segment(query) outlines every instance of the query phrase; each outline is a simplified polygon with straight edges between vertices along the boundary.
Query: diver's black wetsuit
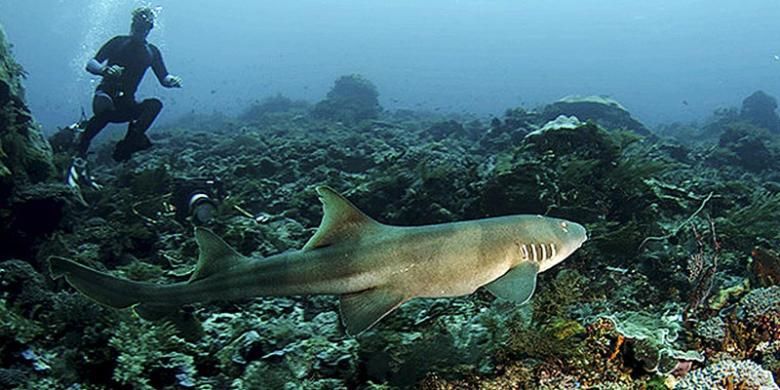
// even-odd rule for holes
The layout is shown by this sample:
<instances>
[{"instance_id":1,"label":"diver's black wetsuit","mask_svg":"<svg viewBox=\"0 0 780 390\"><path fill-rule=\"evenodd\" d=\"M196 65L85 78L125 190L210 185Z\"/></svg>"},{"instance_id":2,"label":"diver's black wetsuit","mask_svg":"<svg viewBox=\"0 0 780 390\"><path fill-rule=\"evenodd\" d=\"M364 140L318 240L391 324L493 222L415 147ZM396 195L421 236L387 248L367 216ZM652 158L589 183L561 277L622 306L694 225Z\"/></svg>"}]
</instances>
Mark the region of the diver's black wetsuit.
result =
<instances>
[{"instance_id":1,"label":"diver's black wetsuit","mask_svg":"<svg viewBox=\"0 0 780 390\"><path fill-rule=\"evenodd\" d=\"M116 36L102 46L94 58L101 63L107 60L106 66L118 65L124 67L122 74L116 77L104 76L101 82L96 89L93 105L94 116L89 120L79 142L78 153L80 157L86 157L92 139L109 123L129 123L125 141L141 135L145 143L149 143L143 134L149 127L162 109L162 102L154 98L146 99L139 103L135 101L135 93L147 69L151 67L160 83L165 84L164 80L168 73L158 48L144 40L135 39L130 36ZM126 160L133 151L150 147L151 143L147 145L135 146L130 150L117 154L118 149L113 156L118 160Z\"/></svg>"}]
</instances>

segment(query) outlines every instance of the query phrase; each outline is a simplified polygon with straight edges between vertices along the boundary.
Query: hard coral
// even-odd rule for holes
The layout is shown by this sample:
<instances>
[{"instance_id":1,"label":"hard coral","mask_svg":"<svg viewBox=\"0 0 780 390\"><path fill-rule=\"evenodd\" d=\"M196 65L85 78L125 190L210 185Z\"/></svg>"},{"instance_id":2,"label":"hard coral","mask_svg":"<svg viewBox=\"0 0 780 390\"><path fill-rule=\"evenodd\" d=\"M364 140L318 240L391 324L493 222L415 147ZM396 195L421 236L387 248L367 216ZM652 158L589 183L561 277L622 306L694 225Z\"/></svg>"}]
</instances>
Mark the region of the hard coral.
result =
<instances>
[{"instance_id":1,"label":"hard coral","mask_svg":"<svg viewBox=\"0 0 780 390\"><path fill-rule=\"evenodd\" d=\"M742 361L724 360L709 366L692 371L685 376L681 381L677 383L675 389L680 390L715 389L745 389L770 390L779 388L773 378L771 373L754 362L747 360Z\"/></svg>"},{"instance_id":2,"label":"hard coral","mask_svg":"<svg viewBox=\"0 0 780 390\"><path fill-rule=\"evenodd\" d=\"M774 286L770 287L755 289L742 298L738 305L737 314L740 319L746 321L753 321L761 317L771 316L780 317L780 286Z\"/></svg>"},{"instance_id":3,"label":"hard coral","mask_svg":"<svg viewBox=\"0 0 780 390\"><path fill-rule=\"evenodd\" d=\"M573 115L583 120L591 120L606 128L618 130L618 129L629 130L641 135L651 135L650 131L641 123L632 117L628 111L618 102L609 98L598 96L568 96L546 107L541 115L545 120L549 121L554 119L561 115Z\"/></svg>"}]
</instances>

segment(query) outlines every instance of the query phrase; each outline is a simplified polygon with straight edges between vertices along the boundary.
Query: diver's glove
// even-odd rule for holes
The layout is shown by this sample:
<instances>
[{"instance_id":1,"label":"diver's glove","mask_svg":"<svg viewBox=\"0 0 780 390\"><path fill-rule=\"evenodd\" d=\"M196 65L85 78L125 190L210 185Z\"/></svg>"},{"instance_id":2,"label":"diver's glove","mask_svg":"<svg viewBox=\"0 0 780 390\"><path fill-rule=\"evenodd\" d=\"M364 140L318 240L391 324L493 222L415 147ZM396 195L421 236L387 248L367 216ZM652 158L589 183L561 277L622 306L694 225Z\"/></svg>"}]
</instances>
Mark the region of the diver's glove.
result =
<instances>
[{"instance_id":1,"label":"diver's glove","mask_svg":"<svg viewBox=\"0 0 780 390\"><path fill-rule=\"evenodd\" d=\"M109 66L106 66L103 70L103 75L107 77L120 77L123 73L125 69L124 67L117 65L113 65Z\"/></svg>"},{"instance_id":2,"label":"diver's glove","mask_svg":"<svg viewBox=\"0 0 780 390\"><path fill-rule=\"evenodd\" d=\"M163 86L167 87L168 88L181 88L182 86L182 81L181 77L171 75L167 75L163 80Z\"/></svg>"},{"instance_id":3,"label":"diver's glove","mask_svg":"<svg viewBox=\"0 0 780 390\"><path fill-rule=\"evenodd\" d=\"M74 157L70 167L69 166L66 182L67 185L80 191L82 185L85 185L95 190L101 190L102 186L93 180L95 179L89 174L86 160L80 157Z\"/></svg>"}]
</instances>

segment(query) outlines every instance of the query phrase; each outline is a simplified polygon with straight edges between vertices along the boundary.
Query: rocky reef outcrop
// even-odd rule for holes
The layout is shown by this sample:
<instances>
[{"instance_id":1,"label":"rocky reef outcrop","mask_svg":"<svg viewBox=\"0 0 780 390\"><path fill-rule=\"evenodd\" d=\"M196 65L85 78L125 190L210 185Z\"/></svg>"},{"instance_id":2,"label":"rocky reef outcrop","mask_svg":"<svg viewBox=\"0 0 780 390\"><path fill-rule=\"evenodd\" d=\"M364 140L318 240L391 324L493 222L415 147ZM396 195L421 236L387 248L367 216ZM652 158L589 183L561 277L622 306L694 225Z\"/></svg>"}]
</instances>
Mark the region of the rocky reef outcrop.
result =
<instances>
[{"instance_id":1,"label":"rocky reef outcrop","mask_svg":"<svg viewBox=\"0 0 780 390\"><path fill-rule=\"evenodd\" d=\"M53 161L52 150L35 122L25 102L25 94L22 82L26 72L14 59L11 52L11 46L7 41L1 25L0 27L0 249L0 258L9 258L13 256L24 258L31 258L30 248L35 241L53 230L59 222L64 205L63 196L69 190L50 182L57 176Z\"/></svg>"},{"instance_id":2,"label":"rocky reef outcrop","mask_svg":"<svg viewBox=\"0 0 780 390\"><path fill-rule=\"evenodd\" d=\"M780 133L780 119L776 112L778 104L775 98L760 90L755 92L751 95L744 99L740 113L740 118L760 128L766 129L774 133Z\"/></svg>"},{"instance_id":3,"label":"rocky reef outcrop","mask_svg":"<svg viewBox=\"0 0 780 390\"><path fill-rule=\"evenodd\" d=\"M583 121L590 120L608 129L620 129L629 130L641 135L647 136L651 134L650 130L637 120L631 116L628 110L615 100L606 97L598 96L567 96L554 103L547 106L542 112L542 116L545 121L552 121L561 115L574 116Z\"/></svg>"},{"instance_id":4,"label":"rocky reef outcrop","mask_svg":"<svg viewBox=\"0 0 780 390\"><path fill-rule=\"evenodd\" d=\"M378 101L379 94L374 84L363 76L356 74L342 76L337 80L325 99L316 104L313 111L314 116L320 119L336 121L353 124L363 120L377 119L382 109Z\"/></svg>"}]
</instances>

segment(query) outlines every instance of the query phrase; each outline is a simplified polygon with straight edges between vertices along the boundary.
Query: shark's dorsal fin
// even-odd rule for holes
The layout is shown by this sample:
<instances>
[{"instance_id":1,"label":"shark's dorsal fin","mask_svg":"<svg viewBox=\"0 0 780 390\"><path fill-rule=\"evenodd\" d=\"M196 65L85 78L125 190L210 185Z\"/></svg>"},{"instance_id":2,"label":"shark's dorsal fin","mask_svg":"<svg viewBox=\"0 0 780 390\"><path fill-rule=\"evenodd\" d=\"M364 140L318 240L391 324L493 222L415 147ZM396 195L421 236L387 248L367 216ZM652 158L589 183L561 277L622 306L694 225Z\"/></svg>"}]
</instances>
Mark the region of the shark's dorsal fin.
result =
<instances>
[{"instance_id":1,"label":"shark's dorsal fin","mask_svg":"<svg viewBox=\"0 0 780 390\"><path fill-rule=\"evenodd\" d=\"M536 262L524 262L512 269L502 276L487 285L486 288L495 296L499 298L512 301L518 304L522 304L528 301L535 291L537 275L539 270L539 266Z\"/></svg>"},{"instance_id":2,"label":"shark's dorsal fin","mask_svg":"<svg viewBox=\"0 0 780 390\"><path fill-rule=\"evenodd\" d=\"M340 298L340 308L342 321L348 334L352 336L358 335L372 326L403 303L407 299L401 294L388 288L378 287L356 293L342 295Z\"/></svg>"},{"instance_id":3,"label":"shark's dorsal fin","mask_svg":"<svg viewBox=\"0 0 780 390\"><path fill-rule=\"evenodd\" d=\"M217 235L207 229L199 227L195 229L195 238L200 250L198 263L189 281L199 280L244 262L248 260L236 251Z\"/></svg>"},{"instance_id":4,"label":"shark's dorsal fin","mask_svg":"<svg viewBox=\"0 0 780 390\"><path fill-rule=\"evenodd\" d=\"M367 232L378 228L382 225L364 213L343 196L328 186L318 186L316 190L323 205L323 216L319 227L316 232L304 246L302 250L310 250L336 244L342 242L356 239Z\"/></svg>"}]
</instances>

